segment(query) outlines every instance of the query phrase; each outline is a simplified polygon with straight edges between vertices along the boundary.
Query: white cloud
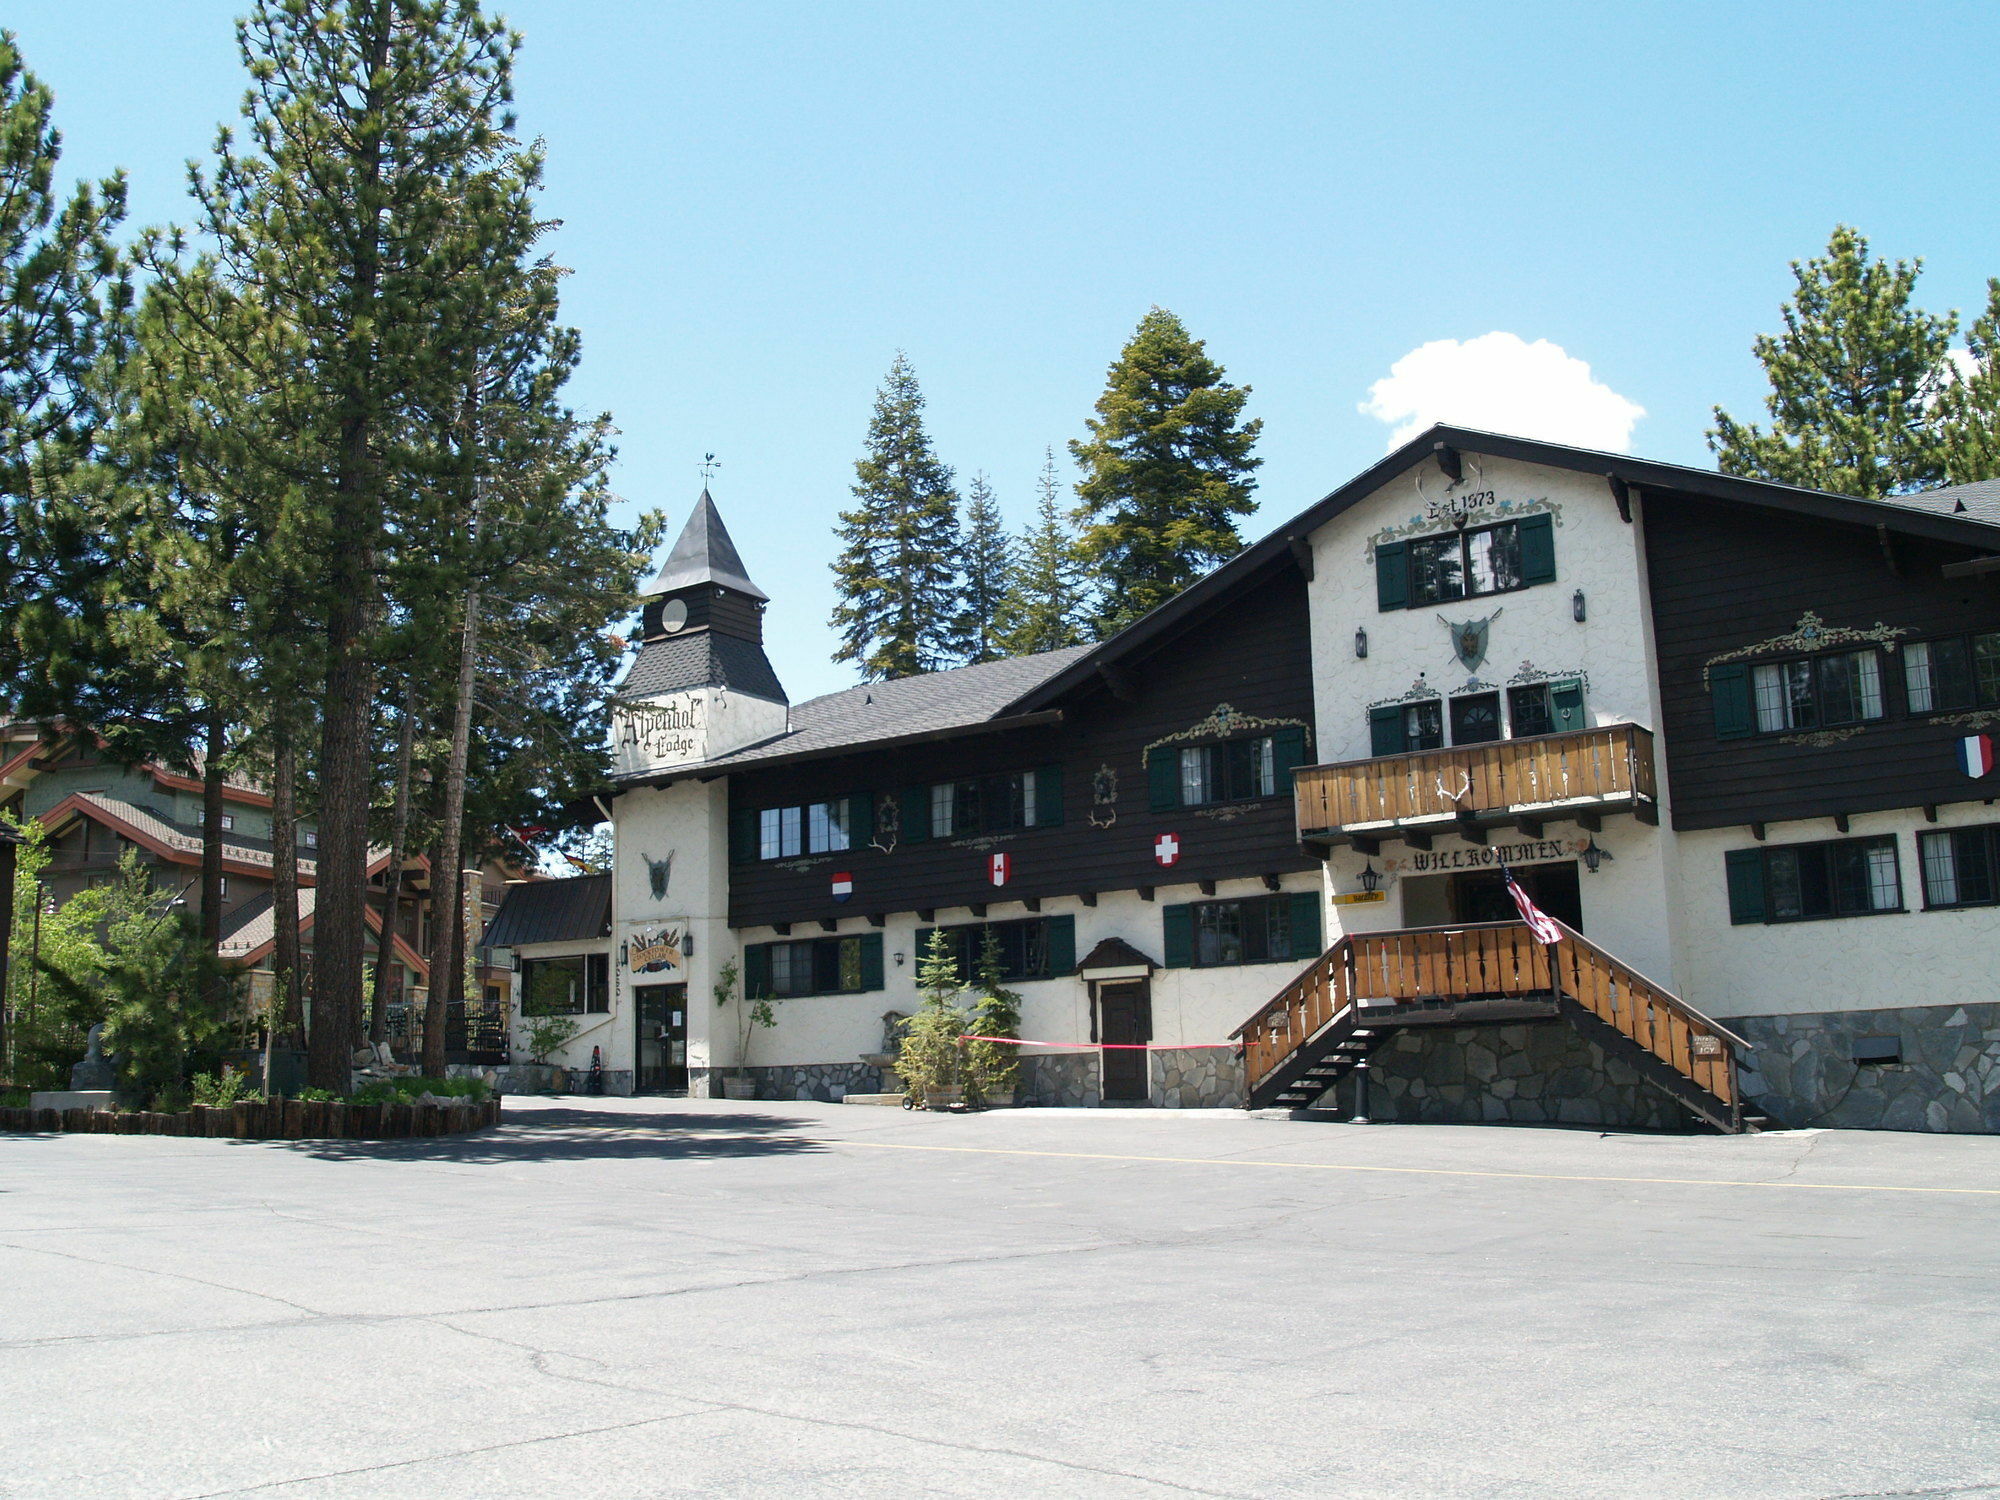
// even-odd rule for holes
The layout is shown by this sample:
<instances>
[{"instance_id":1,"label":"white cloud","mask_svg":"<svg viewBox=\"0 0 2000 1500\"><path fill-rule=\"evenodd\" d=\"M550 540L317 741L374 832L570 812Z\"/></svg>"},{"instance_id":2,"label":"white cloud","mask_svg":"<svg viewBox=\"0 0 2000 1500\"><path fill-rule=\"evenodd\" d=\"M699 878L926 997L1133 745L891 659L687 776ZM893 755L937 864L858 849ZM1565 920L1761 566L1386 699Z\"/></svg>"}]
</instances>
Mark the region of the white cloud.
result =
<instances>
[{"instance_id":1,"label":"white cloud","mask_svg":"<svg viewBox=\"0 0 2000 1500\"><path fill-rule=\"evenodd\" d=\"M1393 448L1437 422L1609 451L1627 451L1635 423L1645 410L1592 377L1590 365L1545 339L1529 344L1513 333L1497 331L1463 341L1447 339L1425 343L1398 360L1385 378L1374 383L1358 410L1393 426L1388 447Z\"/></svg>"}]
</instances>

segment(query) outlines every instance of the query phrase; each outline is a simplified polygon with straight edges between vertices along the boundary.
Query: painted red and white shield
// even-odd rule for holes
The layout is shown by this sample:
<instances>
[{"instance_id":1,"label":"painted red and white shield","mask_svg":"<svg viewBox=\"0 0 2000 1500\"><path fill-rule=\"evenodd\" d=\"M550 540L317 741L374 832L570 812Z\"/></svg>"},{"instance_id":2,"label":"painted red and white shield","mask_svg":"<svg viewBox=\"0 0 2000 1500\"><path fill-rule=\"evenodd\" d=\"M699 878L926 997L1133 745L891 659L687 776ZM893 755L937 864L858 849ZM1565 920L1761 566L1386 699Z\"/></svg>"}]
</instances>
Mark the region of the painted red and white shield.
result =
<instances>
[{"instance_id":1,"label":"painted red and white shield","mask_svg":"<svg viewBox=\"0 0 2000 1500\"><path fill-rule=\"evenodd\" d=\"M831 884L831 896L837 902L844 903L850 900L853 892L853 882L851 872L839 872L832 875Z\"/></svg>"},{"instance_id":2,"label":"painted red and white shield","mask_svg":"<svg viewBox=\"0 0 2000 1500\"><path fill-rule=\"evenodd\" d=\"M1180 857L1182 846L1177 834L1169 832L1161 835L1156 839L1153 852L1156 863L1163 867L1171 867L1177 863Z\"/></svg>"},{"instance_id":3,"label":"painted red and white shield","mask_svg":"<svg viewBox=\"0 0 2000 1500\"><path fill-rule=\"evenodd\" d=\"M989 874L992 886L1001 887L1007 884L1011 875L1011 856L1006 853L995 853L990 856Z\"/></svg>"}]
</instances>

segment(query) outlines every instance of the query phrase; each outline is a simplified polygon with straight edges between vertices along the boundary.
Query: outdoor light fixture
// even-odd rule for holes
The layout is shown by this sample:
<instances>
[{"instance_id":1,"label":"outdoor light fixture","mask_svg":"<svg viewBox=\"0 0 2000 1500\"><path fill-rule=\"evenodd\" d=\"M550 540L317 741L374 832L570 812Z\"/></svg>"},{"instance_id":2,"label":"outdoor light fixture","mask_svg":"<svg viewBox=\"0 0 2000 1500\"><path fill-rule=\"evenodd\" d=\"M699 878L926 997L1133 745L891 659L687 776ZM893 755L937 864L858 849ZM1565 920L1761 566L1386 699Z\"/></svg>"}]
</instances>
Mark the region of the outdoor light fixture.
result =
<instances>
[{"instance_id":1,"label":"outdoor light fixture","mask_svg":"<svg viewBox=\"0 0 2000 1500\"><path fill-rule=\"evenodd\" d=\"M1586 621L1586 599L1583 591L1579 588L1574 594L1572 603L1574 620L1580 623Z\"/></svg>"},{"instance_id":2,"label":"outdoor light fixture","mask_svg":"<svg viewBox=\"0 0 2000 1500\"><path fill-rule=\"evenodd\" d=\"M1374 868L1370 859L1360 877L1361 884L1365 892L1374 893L1379 889L1381 882L1381 876Z\"/></svg>"},{"instance_id":3,"label":"outdoor light fixture","mask_svg":"<svg viewBox=\"0 0 2000 1500\"><path fill-rule=\"evenodd\" d=\"M621 968L627 967L629 962L629 956L628 954L629 944L622 941L619 948L619 962Z\"/></svg>"},{"instance_id":4,"label":"outdoor light fixture","mask_svg":"<svg viewBox=\"0 0 2000 1500\"><path fill-rule=\"evenodd\" d=\"M1366 658L1368 654L1368 639L1365 627L1358 627L1355 633L1354 650L1357 658Z\"/></svg>"},{"instance_id":5,"label":"outdoor light fixture","mask_svg":"<svg viewBox=\"0 0 2000 1500\"><path fill-rule=\"evenodd\" d=\"M894 963L898 967L902 967L905 962L905 953L898 951L893 954Z\"/></svg>"},{"instance_id":6,"label":"outdoor light fixture","mask_svg":"<svg viewBox=\"0 0 2000 1500\"><path fill-rule=\"evenodd\" d=\"M1614 858L1610 853L1596 845L1593 838L1587 837L1584 845L1579 852L1588 871L1593 874L1598 872L1602 861Z\"/></svg>"}]
</instances>

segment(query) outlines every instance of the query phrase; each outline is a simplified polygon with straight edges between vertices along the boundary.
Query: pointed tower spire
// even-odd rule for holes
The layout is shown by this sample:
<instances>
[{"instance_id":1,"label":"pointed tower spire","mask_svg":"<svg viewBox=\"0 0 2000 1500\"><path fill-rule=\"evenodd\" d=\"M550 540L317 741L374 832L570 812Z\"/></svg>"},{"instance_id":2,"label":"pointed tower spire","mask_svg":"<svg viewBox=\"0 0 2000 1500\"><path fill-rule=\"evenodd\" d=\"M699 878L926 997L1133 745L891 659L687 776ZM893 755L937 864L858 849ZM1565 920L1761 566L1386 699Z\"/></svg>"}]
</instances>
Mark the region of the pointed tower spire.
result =
<instances>
[{"instance_id":1,"label":"pointed tower spire","mask_svg":"<svg viewBox=\"0 0 2000 1500\"><path fill-rule=\"evenodd\" d=\"M752 581L705 485L696 506L657 578L641 597L647 600L699 585L714 584L763 603L769 599Z\"/></svg>"}]
</instances>

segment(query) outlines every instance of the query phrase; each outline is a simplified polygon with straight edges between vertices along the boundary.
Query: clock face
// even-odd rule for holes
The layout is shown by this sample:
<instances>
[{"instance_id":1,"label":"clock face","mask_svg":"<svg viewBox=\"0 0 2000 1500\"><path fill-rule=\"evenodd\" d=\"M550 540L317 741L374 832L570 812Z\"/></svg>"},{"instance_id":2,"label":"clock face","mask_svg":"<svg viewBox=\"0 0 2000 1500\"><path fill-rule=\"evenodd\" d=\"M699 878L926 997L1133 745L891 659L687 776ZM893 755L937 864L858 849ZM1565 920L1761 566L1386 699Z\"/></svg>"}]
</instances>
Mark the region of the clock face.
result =
<instances>
[{"instance_id":1,"label":"clock face","mask_svg":"<svg viewBox=\"0 0 2000 1500\"><path fill-rule=\"evenodd\" d=\"M660 628L664 633L671 634L678 632L685 626L688 616L687 604L683 599L669 600L663 607L660 616Z\"/></svg>"}]
</instances>

